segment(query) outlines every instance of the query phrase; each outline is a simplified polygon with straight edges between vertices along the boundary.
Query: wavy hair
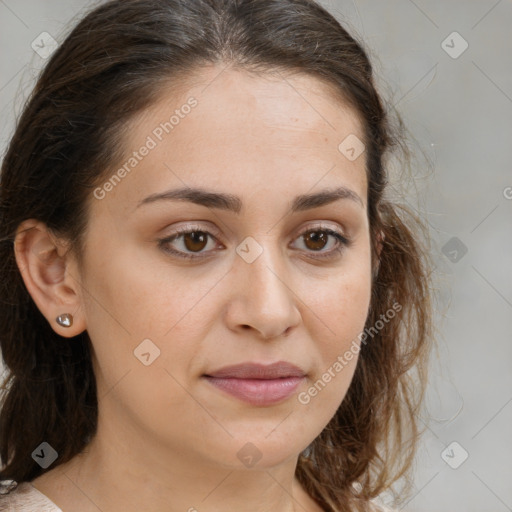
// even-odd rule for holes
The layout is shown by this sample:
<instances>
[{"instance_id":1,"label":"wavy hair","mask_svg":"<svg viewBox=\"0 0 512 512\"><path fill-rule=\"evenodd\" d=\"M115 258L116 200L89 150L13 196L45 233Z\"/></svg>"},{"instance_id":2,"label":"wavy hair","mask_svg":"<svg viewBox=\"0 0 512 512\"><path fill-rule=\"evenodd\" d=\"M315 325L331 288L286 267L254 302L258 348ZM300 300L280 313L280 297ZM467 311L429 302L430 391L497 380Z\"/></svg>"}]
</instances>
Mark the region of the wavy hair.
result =
<instances>
[{"instance_id":1,"label":"wavy hair","mask_svg":"<svg viewBox=\"0 0 512 512\"><path fill-rule=\"evenodd\" d=\"M372 281L372 294L366 329L384 324L361 349L353 380L337 412L319 436L300 454L295 474L310 496L325 509L333 512L366 511L369 500L388 489L411 469L420 433L417 416L423 400L432 335L430 269L424 225L417 214L387 197L389 155L400 154L401 163L411 168L402 119L393 107L387 110L377 90L368 53L331 14L313 0L115 0L96 7L77 24L47 62L23 110L3 160L0 178L0 346L7 373L2 386L0 421L1 478L29 482L44 472L30 455L44 439L60 454L52 468L80 454L95 433L97 422L97 392L91 359L92 347L87 331L66 342L52 329L28 293L15 260L13 244L17 228L23 220L34 217L71 242L71 249L81 263L89 212L87 202L93 188L109 177L109 170L123 155L123 125L153 103L161 92L207 64L222 63L255 74L285 71L306 74L327 84L341 102L353 108L363 125L368 189L368 214L372 244L372 262L378 262ZM382 323L382 315L398 303L394 317ZM378 239L383 244L379 256Z\"/></svg>"}]
</instances>

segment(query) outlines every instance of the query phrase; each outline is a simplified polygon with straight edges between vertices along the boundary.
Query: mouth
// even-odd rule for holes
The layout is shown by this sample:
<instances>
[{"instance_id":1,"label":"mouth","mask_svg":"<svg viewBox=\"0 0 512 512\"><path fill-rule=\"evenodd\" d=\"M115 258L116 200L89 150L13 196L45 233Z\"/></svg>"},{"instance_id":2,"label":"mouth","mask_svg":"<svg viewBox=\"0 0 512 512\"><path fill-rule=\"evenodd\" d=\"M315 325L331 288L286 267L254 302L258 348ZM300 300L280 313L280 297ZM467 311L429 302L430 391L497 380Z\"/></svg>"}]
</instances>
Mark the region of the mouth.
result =
<instances>
[{"instance_id":1,"label":"mouth","mask_svg":"<svg viewBox=\"0 0 512 512\"><path fill-rule=\"evenodd\" d=\"M213 372L203 375L203 378L217 389L249 404L264 406L275 404L281 402L290 397L297 388L306 379L306 373L298 367L290 363L281 361L268 365L256 363L244 363L237 365L225 367Z\"/></svg>"}]
</instances>

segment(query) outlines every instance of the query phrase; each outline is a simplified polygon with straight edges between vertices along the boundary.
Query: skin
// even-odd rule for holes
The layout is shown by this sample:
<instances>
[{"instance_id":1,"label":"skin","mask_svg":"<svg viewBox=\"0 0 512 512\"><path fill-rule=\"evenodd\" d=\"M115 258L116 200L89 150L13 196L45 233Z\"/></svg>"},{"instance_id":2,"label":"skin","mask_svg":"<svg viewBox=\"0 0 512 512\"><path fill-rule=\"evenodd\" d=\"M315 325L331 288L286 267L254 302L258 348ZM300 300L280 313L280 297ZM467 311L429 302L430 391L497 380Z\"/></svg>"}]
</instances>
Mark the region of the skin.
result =
<instances>
[{"instance_id":1,"label":"skin","mask_svg":"<svg viewBox=\"0 0 512 512\"><path fill-rule=\"evenodd\" d=\"M99 407L98 432L82 454L35 479L32 484L65 511L141 511L321 511L320 507L305 493L294 476L299 453L317 437L335 413L350 384L357 361L357 355L307 404L299 403L298 394L308 390L349 347L363 329L370 302L371 259L364 155L351 162L337 148L349 133L364 138L356 114L333 97L326 85L305 75L255 77L239 71L213 66L202 68L180 93L167 93L130 125L124 138L128 156L142 146L153 130L192 95L199 104L118 184L101 200L91 197L84 264L81 269L63 241L47 231L45 225L32 219L20 225L16 239L16 258L30 294L55 331L68 338L87 330L93 344ZM250 361L268 363L281 360L292 362L305 370L307 376L290 398L271 406L253 406L226 394L205 381L202 375L227 365ZM136 207L148 195L186 186L239 195L243 205L240 214L181 201L160 201ZM195 262L173 256L158 246L158 240L174 234L177 227L191 227L213 233L206 243L186 246L182 237L166 246L189 253L210 251L211 256ZM341 199L307 211L290 213L291 201L298 195L342 186L351 189L362 200ZM338 243L331 235L323 245L305 242L302 233L330 227L350 239L351 244L325 260L317 256L335 249ZM161 354L147 367L133 354L143 339L151 339ZM264 250L254 262L248 264L235 250L248 235ZM236 454L250 441L262 457L253 467L246 467ZM72 327L60 327L54 319L65 311L75 315Z\"/></svg>"}]
</instances>

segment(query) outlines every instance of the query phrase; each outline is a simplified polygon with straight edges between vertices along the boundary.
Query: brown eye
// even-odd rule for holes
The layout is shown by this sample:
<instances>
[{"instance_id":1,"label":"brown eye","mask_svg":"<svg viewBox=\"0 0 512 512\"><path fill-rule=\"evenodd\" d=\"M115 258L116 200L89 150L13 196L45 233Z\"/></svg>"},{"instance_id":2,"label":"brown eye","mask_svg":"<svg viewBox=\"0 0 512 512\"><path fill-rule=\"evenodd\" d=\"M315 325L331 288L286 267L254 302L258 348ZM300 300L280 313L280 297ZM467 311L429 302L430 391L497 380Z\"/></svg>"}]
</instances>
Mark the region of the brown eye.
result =
<instances>
[{"instance_id":1,"label":"brown eye","mask_svg":"<svg viewBox=\"0 0 512 512\"><path fill-rule=\"evenodd\" d=\"M214 249L216 245L215 243L216 237L210 232L197 229L179 229L175 234L158 241L159 246L166 252L178 257L189 259L197 259L201 257L208 257L214 252L207 249Z\"/></svg>"},{"instance_id":2,"label":"brown eye","mask_svg":"<svg viewBox=\"0 0 512 512\"><path fill-rule=\"evenodd\" d=\"M218 240L212 233L198 229L187 228L179 230L173 235L158 241L159 247L166 252L174 256L182 258L199 260L199 258L208 258L218 251L218 243L215 250L215 241ZM334 230L327 228L311 229L302 233L297 239L303 246L300 250L305 251L316 258L333 258L340 254L344 247L348 247L351 242L342 234ZM208 251L208 242L213 242Z\"/></svg>"},{"instance_id":3,"label":"brown eye","mask_svg":"<svg viewBox=\"0 0 512 512\"><path fill-rule=\"evenodd\" d=\"M349 239L339 232L329 228L319 228L315 229L310 229L302 233L297 239L303 247L298 248L307 253L312 257L317 259L322 258L334 258L338 257L344 248L348 247L351 243Z\"/></svg>"},{"instance_id":4,"label":"brown eye","mask_svg":"<svg viewBox=\"0 0 512 512\"><path fill-rule=\"evenodd\" d=\"M193 231L195 232L190 232L182 235L184 244L187 250L194 252L203 250L206 246L208 239L208 234L204 232L200 231Z\"/></svg>"},{"instance_id":5,"label":"brown eye","mask_svg":"<svg viewBox=\"0 0 512 512\"><path fill-rule=\"evenodd\" d=\"M319 250L323 249L326 245L328 241L328 236L325 232L321 231L312 231L303 235L306 247L312 250Z\"/></svg>"}]
</instances>

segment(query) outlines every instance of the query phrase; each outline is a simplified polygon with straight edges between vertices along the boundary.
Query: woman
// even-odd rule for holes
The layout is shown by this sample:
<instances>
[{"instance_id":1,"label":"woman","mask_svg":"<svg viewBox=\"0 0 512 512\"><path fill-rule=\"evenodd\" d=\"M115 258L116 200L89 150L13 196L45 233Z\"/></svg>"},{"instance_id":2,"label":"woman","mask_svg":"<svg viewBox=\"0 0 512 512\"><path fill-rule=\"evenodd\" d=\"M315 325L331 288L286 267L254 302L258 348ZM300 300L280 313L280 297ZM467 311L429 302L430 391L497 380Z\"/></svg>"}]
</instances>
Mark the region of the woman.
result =
<instances>
[{"instance_id":1,"label":"woman","mask_svg":"<svg viewBox=\"0 0 512 512\"><path fill-rule=\"evenodd\" d=\"M3 163L0 187L2 304L0 310L0 343L8 374L4 383L0 421L0 451L5 495L0 497L0 510L102 511L369 511L386 509L375 499L409 470L418 434L415 415L421 402L430 337L430 306L427 261L418 237L421 224L385 197L387 154L402 146L402 131L392 126L373 81L372 68L363 48L322 7L310 0L125 0L107 2L84 17L49 60L19 121Z\"/></svg>"}]
</instances>

